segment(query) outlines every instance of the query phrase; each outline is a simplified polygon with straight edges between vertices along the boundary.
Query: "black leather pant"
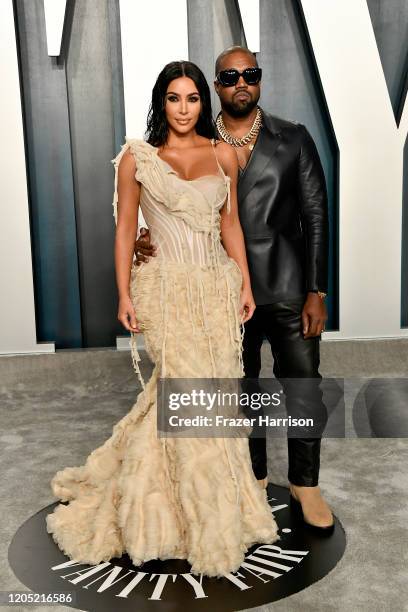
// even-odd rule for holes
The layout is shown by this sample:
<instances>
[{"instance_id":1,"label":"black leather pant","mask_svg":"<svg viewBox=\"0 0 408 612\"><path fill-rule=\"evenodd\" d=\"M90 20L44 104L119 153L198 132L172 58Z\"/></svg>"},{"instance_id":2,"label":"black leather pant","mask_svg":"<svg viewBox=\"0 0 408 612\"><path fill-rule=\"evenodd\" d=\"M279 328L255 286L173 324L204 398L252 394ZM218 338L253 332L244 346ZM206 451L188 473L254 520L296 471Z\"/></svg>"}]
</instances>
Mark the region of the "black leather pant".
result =
<instances>
[{"instance_id":1,"label":"black leather pant","mask_svg":"<svg viewBox=\"0 0 408 612\"><path fill-rule=\"evenodd\" d=\"M305 297L288 301L257 306L254 315L245 325L243 348L243 357L245 378L258 379L261 368L261 348L264 337L270 342L274 362L273 373L277 379L294 378L316 378L316 384L312 391L312 396L308 394L309 405L305 406L299 385L293 384L286 388L283 383L286 399L286 407L291 406L291 414L301 411L303 415L307 410L314 419L327 420L327 412L322 400L322 393L319 386L321 377L318 370L320 362L320 336L303 339L301 315ZM308 486L317 486L319 477L321 437L315 438L288 437L288 479L293 485ZM256 479L264 479L267 474L266 437L248 437L253 469Z\"/></svg>"}]
</instances>

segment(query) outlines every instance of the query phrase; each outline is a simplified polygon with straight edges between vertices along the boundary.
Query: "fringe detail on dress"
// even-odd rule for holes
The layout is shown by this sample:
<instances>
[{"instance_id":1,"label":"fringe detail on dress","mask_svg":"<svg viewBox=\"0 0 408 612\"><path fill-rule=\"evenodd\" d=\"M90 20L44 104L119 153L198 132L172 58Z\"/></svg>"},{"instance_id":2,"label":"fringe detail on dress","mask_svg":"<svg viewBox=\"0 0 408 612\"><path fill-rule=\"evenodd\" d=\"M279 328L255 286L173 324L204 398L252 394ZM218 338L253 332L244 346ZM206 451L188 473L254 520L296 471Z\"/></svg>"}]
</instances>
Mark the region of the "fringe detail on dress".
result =
<instances>
[{"instance_id":1,"label":"fringe detail on dress","mask_svg":"<svg viewBox=\"0 0 408 612\"><path fill-rule=\"evenodd\" d=\"M208 343L208 352L211 362L211 377L216 378L218 369L215 358L214 335L216 331L209 326L209 318L212 298L208 298L209 291L213 295L223 296L226 306L225 316L228 324L230 342L235 351L239 369L233 376L240 377L244 375L242 362L243 340L244 328L240 321L238 309L239 299L239 281L242 276L237 265L231 258L225 263L217 265L218 275L214 275L214 269L210 266L200 266L193 264L183 264L183 270L178 263L152 261L147 264L151 276L157 276L160 289L158 300L160 311L159 325L161 334L160 375L164 379L168 374L166 365L167 353L167 338L170 330L169 311L170 303L174 307L175 321L180 315L180 303L178 293L180 286L185 286L187 297L185 303L187 310L184 323L190 325L192 341L192 346L195 346L200 333L204 333ZM140 268L134 268L131 283L131 291L140 295L149 293L149 288L144 287L143 271L139 273ZM136 334L132 334L132 354L134 369L143 382L138 365L140 359L136 345ZM232 277L235 273L239 276L238 281ZM137 299L134 307L138 314Z\"/></svg>"},{"instance_id":2,"label":"fringe detail on dress","mask_svg":"<svg viewBox=\"0 0 408 612\"><path fill-rule=\"evenodd\" d=\"M138 377L140 382L143 389L145 388L145 383L138 364L141 360L137 347L137 334L134 332L130 332L131 336L130 341L132 363L135 371Z\"/></svg>"},{"instance_id":3,"label":"fringe detail on dress","mask_svg":"<svg viewBox=\"0 0 408 612\"><path fill-rule=\"evenodd\" d=\"M231 209L231 202L230 187L230 183L231 179L227 174L225 177L226 181L227 193L227 197L226 204L227 202L227 207L226 209L228 214L230 213Z\"/></svg>"}]
</instances>

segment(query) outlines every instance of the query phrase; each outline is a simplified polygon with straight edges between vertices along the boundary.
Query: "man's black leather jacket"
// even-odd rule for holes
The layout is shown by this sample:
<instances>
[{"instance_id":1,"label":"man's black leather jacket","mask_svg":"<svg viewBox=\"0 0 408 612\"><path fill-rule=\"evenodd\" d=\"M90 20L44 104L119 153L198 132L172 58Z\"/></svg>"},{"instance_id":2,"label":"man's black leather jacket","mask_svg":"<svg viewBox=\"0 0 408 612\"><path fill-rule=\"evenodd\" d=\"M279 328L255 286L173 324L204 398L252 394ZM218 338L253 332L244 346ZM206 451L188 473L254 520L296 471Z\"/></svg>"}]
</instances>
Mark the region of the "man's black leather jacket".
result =
<instances>
[{"instance_id":1,"label":"man's black leather jacket","mask_svg":"<svg viewBox=\"0 0 408 612\"><path fill-rule=\"evenodd\" d=\"M248 162L238 181L238 195L239 215L245 239L252 288L256 304L267 304L298 297L311 290L327 292L328 276L328 217L327 194L324 173L314 141L303 124L287 121L271 115L263 110L263 124Z\"/></svg>"}]
</instances>

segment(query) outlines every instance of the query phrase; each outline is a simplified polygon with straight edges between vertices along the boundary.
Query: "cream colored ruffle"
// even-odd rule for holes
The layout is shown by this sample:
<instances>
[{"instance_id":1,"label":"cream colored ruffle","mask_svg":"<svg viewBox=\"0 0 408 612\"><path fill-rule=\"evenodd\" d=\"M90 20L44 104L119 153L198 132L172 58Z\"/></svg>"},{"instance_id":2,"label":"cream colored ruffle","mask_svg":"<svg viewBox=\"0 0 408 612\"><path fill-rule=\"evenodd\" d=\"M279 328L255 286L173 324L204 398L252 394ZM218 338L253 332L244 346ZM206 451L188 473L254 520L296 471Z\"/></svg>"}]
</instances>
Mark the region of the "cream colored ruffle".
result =
<instances>
[{"instance_id":1,"label":"cream colored ruffle","mask_svg":"<svg viewBox=\"0 0 408 612\"><path fill-rule=\"evenodd\" d=\"M113 215L117 223L117 209L118 199L117 188L118 168L121 159L126 150L130 149L136 160L136 172L135 177L153 196L159 202L163 204L168 208L170 213L180 217L195 230L209 232L213 230L218 218L214 213L214 209L220 208L226 199L228 212L230 208L230 177L225 176L224 191L224 197L214 206L209 206L206 198L197 196L194 202L194 206L191 206L191 191L188 185L184 186L182 180L177 184L169 179L169 175L173 172L164 170L156 148L141 139L130 138L126 137L126 142L122 145L121 150L115 158L111 161L115 169L115 183L113 205Z\"/></svg>"},{"instance_id":2,"label":"cream colored ruffle","mask_svg":"<svg viewBox=\"0 0 408 612\"><path fill-rule=\"evenodd\" d=\"M64 553L71 559L92 565L118 557L127 552L136 567L151 559L188 559L193 573L219 577L238 570L249 547L256 543L272 543L280 539L274 519L267 501L266 491L259 486L252 471L247 438L207 439L181 438L157 439L155 412L157 369L130 412L114 427L112 437L90 454L84 466L66 468L56 473L51 483L54 495L62 501L69 501L68 505L59 504L46 518L47 530ZM237 481L232 480L230 461Z\"/></svg>"}]
</instances>

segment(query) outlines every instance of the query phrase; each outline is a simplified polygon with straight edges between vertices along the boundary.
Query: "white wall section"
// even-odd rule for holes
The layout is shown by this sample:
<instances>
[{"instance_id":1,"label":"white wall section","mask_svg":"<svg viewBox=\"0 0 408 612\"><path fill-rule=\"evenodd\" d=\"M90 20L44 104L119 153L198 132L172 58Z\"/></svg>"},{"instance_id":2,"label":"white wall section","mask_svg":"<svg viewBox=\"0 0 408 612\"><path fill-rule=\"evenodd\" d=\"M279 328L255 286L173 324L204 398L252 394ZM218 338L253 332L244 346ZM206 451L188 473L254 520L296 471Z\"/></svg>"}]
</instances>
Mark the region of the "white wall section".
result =
<instances>
[{"instance_id":1,"label":"white wall section","mask_svg":"<svg viewBox=\"0 0 408 612\"><path fill-rule=\"evenodd\" d=\"M48 56L59 56L61 47L66 5L66 0L44 0L44 8L46 28Z\"/></svg>"},{"instance_id":2,"label":"white wall section","mask_svg":"<svg viewBox=\"0 0 408 612\"><path fill-rule=\"evenodd\" d=\"M120 11L124 91L126 126L126 132L129 137L142 138L146 128L146 120L153 87L159 73L168 62L176 60L188 60L187 0L152 0L142 3L131 0L120 0Z\"/></svg>"},{"instance_id":3,"label":"white wall section","mask_svg":"<svg viewBox=\"0 0 408 612\"><path fill-rule=\"evenodd\" d=\"M238 0L239 7L246 40L248 49L255 53L260 52L260 17L259 0Z\"/></svg>"},{"instance_id":4,"label":"white wall section","mask_svg":"<svg viewBox=\"0 0 408 612\"><path fill-rule=\"evenodd\" d=\"M407 133L408 114L406 104L399 129L396 125L369 13L365 0L301 0L317 65L340 151L339 240L339 332L327 332L324 337L332 339L408 336L408 330L400 328L403 147Z\"/></svg>"}]
</instances>

